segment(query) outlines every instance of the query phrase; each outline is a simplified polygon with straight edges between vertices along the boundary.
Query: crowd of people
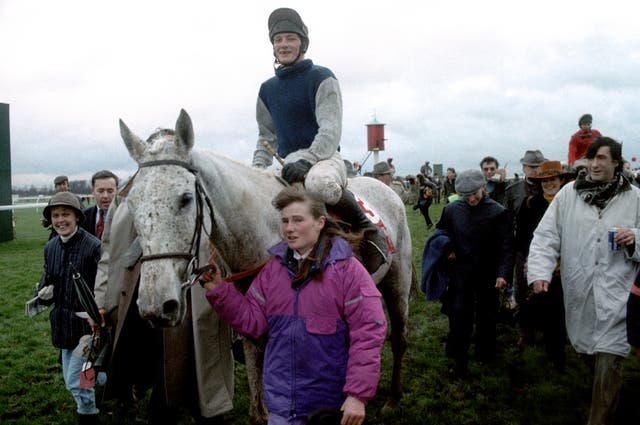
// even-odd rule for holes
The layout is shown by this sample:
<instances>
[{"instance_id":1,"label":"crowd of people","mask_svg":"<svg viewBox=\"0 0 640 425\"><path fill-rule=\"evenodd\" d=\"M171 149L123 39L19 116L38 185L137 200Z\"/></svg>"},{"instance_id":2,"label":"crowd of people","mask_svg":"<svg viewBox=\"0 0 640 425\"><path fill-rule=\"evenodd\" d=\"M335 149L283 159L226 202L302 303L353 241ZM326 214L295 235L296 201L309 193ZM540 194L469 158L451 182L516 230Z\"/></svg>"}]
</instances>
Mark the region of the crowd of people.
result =
<instances>
[{"instance_id":1,"label":"crowd of people","mask_svg":"<svg viewBox=\"0 0 640 425\"><path fill-rule=\"evenodd\" d=\"M391 187L406 204L423 214L427 230L436 227L424 250L421 286L430 299L439 299L450 324L444 353L451 361L451 378L464 380L469 373L470 349L475 344L475 360L488 364L495 360L499 292L512 291L519 308L520 349L532 344L535 331L542 333L548 358L558 372L564 370L566 341L593 361L594 379L589 424L611 424L622 384L622 361L634 344L640 357L640 288L640 191L622 156L622 144L591 129L592 115L586 114L579 119L580 131L570 139L568 165L545 157L539 149L526 150L521 160L523 178L510 182L495 156L481 158L479 168L458 172L452 166L440 177L426 160L417 175L398 180L392 158L375 164L370 176ZM254 167L267 168L277 156L284 164L280 175L289 184L272 201L281 218L282 240L269 250L271 258L244 295L223 279L213 257L200 281L215 317L217 357L209 359L208 373L219 377L220 387L199 390L189 404L197 424L223 424L222 415L231 409L233 395L230 329L252 338L267 337L263 389L271 425L313 423L317 409L338 411L334 424L361 425L366 418L366 403L375 395L380 373L380 355L387 328L380 293L370 277L388 258L384 234L365 216L348 187L348 178L360 178L361 166L342 159L339 150L342 119L342 101L339 83L332 71L304 58L309 44L308 29L296 11L283 7L269 15L268 26L276 73L260 86L256 111L259 135L252 161ZM113 350L104 395L131 404L151 390L150 423L175 423L176 410L183 398L171 399L166 353L156 354L149 348L170 345L172 331L153 329L136 315L134 304L140 270L140 248L126 200L131 181L118 192L119 178L107 169L95 173L90 184L97 205L84 209L77 196L63 189L66 176L55 178L60 189L44 210L43 225L52 226L52 235L44 250L44 273L37 293L42 302L55 305L50 314L53 347L60 349L64 383L76 402L80 423L97 424L100 400L96 395L96 379L87 381L87 360L97 339L86 340L85 335L113 335L122 344ZM83 301L74 287L76 270L93 292L100 318L86 320L80 313ZM428 216L431 204L446 203L437 221ZM328 207L350 226L348 234L327 212Z\"/></svg>"},{"instance_id":2,"label":"crowd of people","mask_svg":"<svg viewBox=\"0 0 640 425\"><path fill-rule=\"evenodd\" d=\"M594 374L589 424L613 424L622 385L622 363L634 343L636 354L640 355L636 340L638 321L637 306L632 305L638 292L632 284L640 269L638 250L640 231L640 193L637 180L630 170L625 170L621 144L609 137L599 136L590 142L575 161L577 166L569 167L556 160L549 160L538 150L527 150L520 161L524 178L507 185L494 157L485 157L480 162L480 170L465 170L456 175L454 192L462 198L446 205L423 254L422 288L430 299L439 298L450 324L445 354L452 359L451 375L457 378L466 377L471 335L475 324L475 357L480 362L490 362L495 354L495 335L499 291L514 286L520 334L518 344L521 351L534 342L535 332L540 333L550 365L561 374L565 369L565 347L567 339L576 352L584 355ZM585 133L590 131L590 115L580 120Z\"/></svg>"}]
</instances>

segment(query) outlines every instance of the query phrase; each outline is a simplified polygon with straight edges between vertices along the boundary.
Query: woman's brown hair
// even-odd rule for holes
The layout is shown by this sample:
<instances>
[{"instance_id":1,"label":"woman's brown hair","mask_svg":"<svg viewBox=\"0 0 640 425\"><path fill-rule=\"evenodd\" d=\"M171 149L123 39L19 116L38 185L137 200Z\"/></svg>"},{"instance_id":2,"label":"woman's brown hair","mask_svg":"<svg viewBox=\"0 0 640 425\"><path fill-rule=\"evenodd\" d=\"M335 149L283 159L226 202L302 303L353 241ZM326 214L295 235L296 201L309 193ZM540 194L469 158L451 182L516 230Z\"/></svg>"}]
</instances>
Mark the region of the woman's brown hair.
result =
<instances>
[{"instance_id":1,"label":"woman's brown hair","mask_svg":"<svg viewBox=\"0 0 640 425\"><path fill-rule=\"evenodd\" d=\"M296 202L304 203L309 205L310 212L313 218L317 220L321 217L325 217L325 224L311 252L303 262L295 274L291 286L296 287L304 282L311 271L314 278L321 279L322 273L321 267L316 267L313 271L311 267L315 264L320 266L331 250L333 240L337 237L345 239L349 244L355 255L359 258L359 245L362 238L362 234L346 233L340 226L336 220L331 217L328 213L324 202L317 197L309 193L305 190L294 186L289 186L280 191L272 201L272 205L279 211Z\"/></svg>"}]
</instances>

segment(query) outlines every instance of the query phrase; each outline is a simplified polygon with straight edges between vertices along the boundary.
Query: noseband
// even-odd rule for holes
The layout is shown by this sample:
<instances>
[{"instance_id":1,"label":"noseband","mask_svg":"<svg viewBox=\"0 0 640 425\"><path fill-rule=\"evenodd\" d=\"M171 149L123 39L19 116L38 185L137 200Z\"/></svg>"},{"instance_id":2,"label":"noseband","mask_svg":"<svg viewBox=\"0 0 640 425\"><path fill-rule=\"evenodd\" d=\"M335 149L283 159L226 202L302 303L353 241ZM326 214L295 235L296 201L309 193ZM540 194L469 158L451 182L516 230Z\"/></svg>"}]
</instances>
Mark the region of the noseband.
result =
<instances>
[{"instance_id":1,"label":"noseband","mask_svg":"<svg viewBox=\"0 0 640 425\"><path fill-rule=\"evenodd\" d=\"M198 176L197 171L191 164L182 161L172 160L157 160L141 163L139 164L139 168L149 167L163 165L174 165L179 166L187 170L193 174L195 178L195 185L197 213L194 233L191 240L189 252L173 252L159 253L144 255L139 260L141 263L158 259L179 258L189 261L187 275L188 276L197 271L198 267L199 245L200 247L201 234L204 224L204 203L206 202L210 215L211 225L212 229L214 225L214 213L210 199L205 192ZM210 236L210 232L204 231Z\"/></svg>"}]
</instances>

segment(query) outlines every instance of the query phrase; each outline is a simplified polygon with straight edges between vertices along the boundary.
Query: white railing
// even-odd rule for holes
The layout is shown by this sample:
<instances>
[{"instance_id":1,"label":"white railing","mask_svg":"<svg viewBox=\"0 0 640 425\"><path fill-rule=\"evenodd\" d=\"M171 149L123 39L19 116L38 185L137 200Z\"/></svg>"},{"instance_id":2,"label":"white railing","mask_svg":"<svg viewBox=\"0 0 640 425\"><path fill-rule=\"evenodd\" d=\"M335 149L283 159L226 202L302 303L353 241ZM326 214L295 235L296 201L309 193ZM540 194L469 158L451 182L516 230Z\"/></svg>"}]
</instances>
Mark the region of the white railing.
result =
<instances>
[{"instance_id":1,"label":"white railing","mask_svg":"<svg viewBox=\"0 0 640 425\"><path fill-rule=\"evenodd\" d=\"M46 203L21 203L10 205L4 205L0 206L0 211L14 210L17 209L38 208L43 208L45 207L49 204L45 202Z\"/></svg>"},{"instance_id":2,"label":"white railing","mask_svg":"<svg viewBox=\"0 0 640 425\"><path fill-rule=\"evenodd\" d=\"M23 197L23 198L14 195L12 198L13 204L9 205L0 205L0 211L14 210L17 209L40 208L43 208L47 206L51 195L40 195L33 197ZM89 194L87 195L79 195L84 199L93 198L93 195ZM28 202L24 203L19 201L37 201L35 202Z\"/></svg>"}]
</instances>

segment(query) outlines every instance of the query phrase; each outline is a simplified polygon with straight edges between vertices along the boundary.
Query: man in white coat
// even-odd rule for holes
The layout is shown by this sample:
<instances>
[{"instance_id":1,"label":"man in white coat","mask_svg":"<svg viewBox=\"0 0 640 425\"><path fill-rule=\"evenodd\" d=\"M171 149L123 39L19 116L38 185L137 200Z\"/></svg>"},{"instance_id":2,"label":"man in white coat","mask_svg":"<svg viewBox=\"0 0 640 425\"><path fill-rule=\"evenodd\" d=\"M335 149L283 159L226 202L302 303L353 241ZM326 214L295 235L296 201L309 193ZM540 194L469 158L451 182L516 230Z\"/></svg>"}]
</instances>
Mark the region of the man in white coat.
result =
<instances>
[{"instance_id":1,"label":"man in white coat","mask_svg":"<svg viewBox=\"0 0 640 425\"><path fill-rule=\"evenodd\" d=\"M598 137L587 149L588 170L581 171L576 181L563 187L551 203L534 234L528 259L527 280L536 293L547 292L553 271L559 260L565 303L567 332L573 346L577 352L593 356L595 363L589 425L613 424L622 382L622 362L630 350L627 338L625 318L628 295L639 267L640 255L640 190L630 185L621 175L623 163L621 144L608 137ZM611 250L608 235L611 228L618 228L614 239L620 250Z\"/></svg>"}]
</instances>

